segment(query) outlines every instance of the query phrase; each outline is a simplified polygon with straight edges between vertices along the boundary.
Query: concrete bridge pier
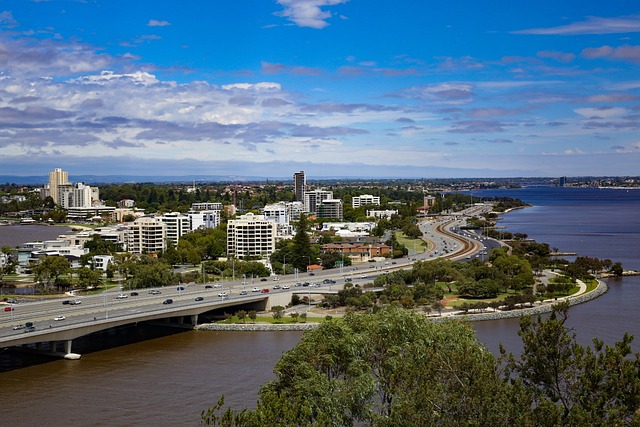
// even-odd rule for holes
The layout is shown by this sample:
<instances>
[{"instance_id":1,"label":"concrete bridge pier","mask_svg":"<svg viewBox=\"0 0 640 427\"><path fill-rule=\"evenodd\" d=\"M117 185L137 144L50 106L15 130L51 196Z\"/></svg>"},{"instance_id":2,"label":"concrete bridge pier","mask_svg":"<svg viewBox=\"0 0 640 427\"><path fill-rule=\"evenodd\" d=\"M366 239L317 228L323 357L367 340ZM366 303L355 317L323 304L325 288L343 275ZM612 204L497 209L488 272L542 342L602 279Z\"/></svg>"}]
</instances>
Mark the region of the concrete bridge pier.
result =
<instances>
[{"instance_id":1,"label":"concrete bridge pier","mask_svg":"<svg viewBox=\"0 0 640 427\"><path fill-rule=\"evenodd\" d=\"M198 323L198 316L196 313L195 315L191 315L191 325L195 327Z\"/></svg>"},{"instance_id":2,"label":"concrete bridge pier","mask_svg":"<svg viewBox=\"0 0 640 427\"><path fill-rule=\"evenodd\" d=\"M81 358L80 354L73 353L71 352L72 344L72 340L67 340L65 341L64 342L64 358L68 360L77 360Z\"/></svg>"}]
</instances>

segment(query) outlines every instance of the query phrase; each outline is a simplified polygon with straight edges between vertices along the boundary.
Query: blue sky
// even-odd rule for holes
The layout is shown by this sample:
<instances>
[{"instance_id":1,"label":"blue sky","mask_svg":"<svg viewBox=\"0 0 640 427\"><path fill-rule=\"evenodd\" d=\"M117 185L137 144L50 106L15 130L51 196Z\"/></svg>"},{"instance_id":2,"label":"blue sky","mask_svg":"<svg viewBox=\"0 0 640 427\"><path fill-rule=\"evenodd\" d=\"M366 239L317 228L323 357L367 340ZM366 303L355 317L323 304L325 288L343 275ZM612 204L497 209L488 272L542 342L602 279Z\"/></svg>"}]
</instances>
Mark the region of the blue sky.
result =
<instances>
[{"instance_id":1,"label":"blue sky","mask_svg":"<svg viewBox=\"0 0 640 427\"><path fill-rule=\"evenodd\" d=\"M0 175L42 175L58 166L75 175L217 175L289 177L297 170L305 170L310 178L338 176L369 177L466 177L640 175L640 4L636 1L518 1L330 0L197 0L183 1L55 0L0 0Z\"/></svg>"}]
</instances>

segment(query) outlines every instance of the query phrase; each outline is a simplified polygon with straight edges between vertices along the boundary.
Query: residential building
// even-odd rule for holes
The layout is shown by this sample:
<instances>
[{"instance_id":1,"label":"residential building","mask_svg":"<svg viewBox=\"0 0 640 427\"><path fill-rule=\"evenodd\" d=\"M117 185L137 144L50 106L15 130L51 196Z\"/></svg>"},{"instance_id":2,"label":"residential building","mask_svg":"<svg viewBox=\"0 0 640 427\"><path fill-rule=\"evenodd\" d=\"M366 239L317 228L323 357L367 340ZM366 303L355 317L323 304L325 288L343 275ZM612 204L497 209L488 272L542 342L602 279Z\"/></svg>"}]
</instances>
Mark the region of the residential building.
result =
<instances>
[{"instance_id":1,"label":"residential building","mask_svg":"<svg viewBox=\"0 0 640 427\"><path fill-rule=\"evenodd\" d=\"M317 210L318 218L328 218L341 220L343 216L343 209L342 200L329 198L330 199L323 199L320 203Z\"/></svg>"},{"instance_id":2,"label":"residential building","mask_svg":"<svg viewBox=\"0 0 640 427\"><path fill-rule=\"evenodd\" d=\"M304 197L304 206L305 212L310 213L317 213L321 202L326 199L333 199L333 192L321 189L305 192Z\"/></svg>"},{"instance_id":3,"label":"residential building","mask_svg":"<svg viewBox=\"0 0 640 427\"><path fill-rule=\"evenodd\" d=\"M107 271L109 264L113 264L114 260L114 256L104 255L96 255L91 258L93 259L92 260L93 266L96 270Z\"/></svg>"},{"instance_id":4,"label":"residential building","mask_svg":"<svg viewBox=\"0 0 640 427\"><path fill-rule=\"evenodd\" d=\"M278 203L266 205L265 207L261 209L261 213L265 216L266 219L274 221L279 224L284 224L288 225L290 221L290 210L286 202L278 202Z\"/></svg>"},{"instance_id":5,"label":"residential building","mask_svg":"<svg viewBox=\"0 0 640 427\"><path fill-rule=\"evenodd\" d=\"M383 218L388 219L392 217L390 216L396 215L398 214L398 210L367 210L366 212L366 216L368 217L379 218Z\"/></svg>"},{"instance_id":6,"label":"residential building","mask_svg":"<svg viewBox=\"0 0 640 427\"><path fill-rule=\"evenodd\" d=\"M49 189L49 194L53 200L56 204L60 204L59 189L58 191L59 186L64 185L72 185L68 180L68 172L64 171L60 168L55 168L53 172L49 172L49 181L48 185Z\"/></svg>"},{"instance_id":7,"label":"residential building","mask_svg":"<svg viewBox=\"0 0 640 427\"><path fill-rule=\"evenodd\" d=\"M277 230L277 225L275 221L269 220L263 215L256 215L252 213L248 213L235 219L227 221L227 250L228 256L234 257L255 256L268 256L274 253Z\"/></svg>"},{"instance_id":8,"label":"residential building","mask_svg":"<svg viewBox=\"0 0 640 427\"><path fill-rule=\"evenodd\" d=\"M352 207L355 209L367 205L375 205L380 206L380 197L371 195L361 195L352 197Z\"/></svg>"},{"instance_id":9,"label":"residential building","mask_svg":"<svg viewBox=\"0 0 640 427\"><path fill-rule=\"evenodd\" d=\"M171 212L156 218L158 220L162 222L166 225L165 232L165 239L172 241L174 245L177 245L180 238L191 231L190 221L189 217L178 212Z\"/></svg>"},{"instance_id":10,"label":"residential building","mask_svg":"<svg viewBox=\"0 0 640 427\"><path fill-rule=\"evenodd\" d=\"M197 212L198 211L222 211L223 209L223 204L219 202L203 202L199 203L193 203L191 206L191 211Z\"/></svg>"},{"instance_id":11,"label":"residential building","mask_svg":"<svg viewBox=\"0 0 640 427\"><path fill-rule=\"evenodd\" d=\"M165 244L166 234L166 224L151 217L143 217L135 220L129 227L127 238L127 244L129 252L141 254L146 253L156 253L163 252L166 248Z\"/></svg>"},{"instance_id":12,"label":"residential building","mask_svg":"<svg viewBox=\"0 0 640 427\"><path fill-rule=\"evenodd\" d=\"M306 183L306 179L304 171L300 171L293 174L294 188L294 192L296 201L304 202L305 200Z\"/></svg>"},{"instance_id":13,"label":"residential building","mask_svg":"<svg viewBox=\"0 0 640 427\"><path fill-rule=\"evenodd\" d=\"M215 228L220 225L221 221L221 210L204 210L200 211L196 211L187 213L189 219L190 227L190 231L194 231L200 228Z\"/></svg>"}]
</instances>

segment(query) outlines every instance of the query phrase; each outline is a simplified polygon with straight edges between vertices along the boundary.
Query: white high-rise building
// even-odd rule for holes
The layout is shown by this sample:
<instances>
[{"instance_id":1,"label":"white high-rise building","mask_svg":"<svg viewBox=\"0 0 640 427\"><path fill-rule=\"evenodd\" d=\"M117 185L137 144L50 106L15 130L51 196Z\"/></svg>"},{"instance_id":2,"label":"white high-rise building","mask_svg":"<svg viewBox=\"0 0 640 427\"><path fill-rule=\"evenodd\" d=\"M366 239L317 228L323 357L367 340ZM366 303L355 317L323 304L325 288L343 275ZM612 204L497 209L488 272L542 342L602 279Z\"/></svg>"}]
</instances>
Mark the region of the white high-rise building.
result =
<instances>
[{"instance_id":1,"label":"white high-rise building","mask_svg":"<svg viewBox=\"0 0 640 427\"><path fill-rule=\"evenodd\" d=\"M49 172L49 193L53 200L56 204L60 204L60 199L58 187L62 185L72 185L68 180L68 172L64 171L60 168L55 168L53 172Z\"/></svg>"},{"instance_id":2,"label":"white high-rise building","mask_svg":"<svg viewBox=\"0 0 640 427\"><path fill-rule=\"evenodd\" d=\"M334 192L320 189L307 192L305 192L305 212L312 213L317 213L318 208L322 200L329 199L333 199L333 193Z\"/></svg>"},{"instance_id":3,"label":"white high-rise building","mask_svg":"<svg viewBox=\"0 0 640 427\"><path fill-rule=\"evenodd\" d=\"M176 245L181 237L185 234L189 233L191 230L189 217L178 212L170 212L155 219L157 219L166 225L165 232L165 239L170 240Z\"/></svg>"},{"instance_id":4,"label":"white high-rise building","mask_svg":"<svg viewBox=\"0 0 640 427\"><path fill-rule=\"evenodd\" d=\"M208 210L210 211L202 210L204 211L190 212L186 215L189 217L190 225L190 230L193 231L197 230L199 228L215 228L220 225L221 219L221 210Z\"/></svg>"},{"instance_id":5,"label":"white high-rise building","mask_svg":"<svg viewBox=\"0 0 640 427\"><path fill-rule=\"evenodd\" d=\"M165 243L166 235L166 224L154 218L148 217L143 217L135 220L129 227L127 238L127 244L129 252L138 254L149 253L159 253L164 251L166 247Z\"/></svg>"},{"instance_id":6,"label":"white high-rise building","mask_svg":"<svg viewBox=\"0 0 640 427\"><path fill-rule=\"evenodd\" d=\"M248 213L236 219L227 221L227 250L228 256L234 257L255 256L268 256L274 253L277 230L277 225L275 221L267 220L264 215L256 215L252 213Z\"/></svg>"},{"instance_id":7,"label":"white high-rise building","mask_svg":"<svg viewBox=\"0 0 640 427\"><path fill-rule=\"evenodd\" d=\"M355 209L367 205L375 205L380 206L380 197L371 195L361 195L352 197L352 207Z\"/></svg>"}]
</instances>

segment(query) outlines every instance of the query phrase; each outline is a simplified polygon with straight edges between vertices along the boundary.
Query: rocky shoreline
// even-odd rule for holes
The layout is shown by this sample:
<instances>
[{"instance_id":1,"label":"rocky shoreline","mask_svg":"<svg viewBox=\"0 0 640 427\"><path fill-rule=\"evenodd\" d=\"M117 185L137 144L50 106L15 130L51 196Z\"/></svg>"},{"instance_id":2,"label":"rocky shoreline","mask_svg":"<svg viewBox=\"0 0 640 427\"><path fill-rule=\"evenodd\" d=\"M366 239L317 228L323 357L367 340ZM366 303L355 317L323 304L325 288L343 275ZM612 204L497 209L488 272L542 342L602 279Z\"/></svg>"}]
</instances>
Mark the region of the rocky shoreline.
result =
<instances>
[{"instance_id":1,"label":"rocky shoreline","mask_svg":"<svg viewBox=\"0 0 640 427\"><path fill-rule=\"evenodd\" d=\"M465 319L471 321L499 320L511 318L517 318L526 315L536 315L551 312L553 304L563 301L568 300L571 306L581 304L592 300L602 295L608 291L608 286L602 281L598 279L598 285L593 291L579 295L562 298L552 302L544 302L536 306L516 310L479 313L471 313L463 315L454 313L442 316L430 316L429 318L437 322L452 319ZM195 330L212 331L304 331L315 329L320 323L309 323L281 324L260 323L250 324L230 324L212 323L197 325Z\"/></svg>"}]
</instances>

